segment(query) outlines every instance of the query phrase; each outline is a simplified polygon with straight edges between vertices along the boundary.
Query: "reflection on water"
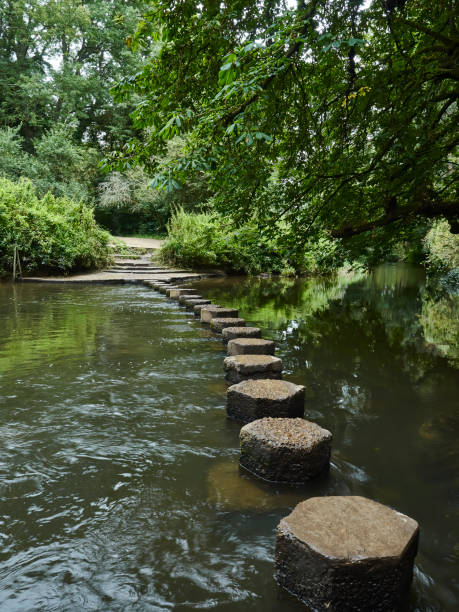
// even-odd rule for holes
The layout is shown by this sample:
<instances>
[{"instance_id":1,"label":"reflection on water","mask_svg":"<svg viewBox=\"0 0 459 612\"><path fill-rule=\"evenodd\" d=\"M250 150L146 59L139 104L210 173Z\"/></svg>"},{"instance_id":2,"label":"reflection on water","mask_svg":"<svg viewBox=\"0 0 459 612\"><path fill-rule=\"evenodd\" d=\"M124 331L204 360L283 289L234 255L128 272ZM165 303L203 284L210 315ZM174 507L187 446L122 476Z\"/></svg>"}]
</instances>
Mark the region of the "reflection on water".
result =
<instances>
[{"instance_id":1,"label":"reflection on water","mask_svg":"<svg viewBox=\"0 0 459 612\"><path fill-rule=\"evenodd\" d=\"M288 379L307 386L307 417L334 432L334 450L330 475L304 489L274 488L237 469L239 425L225 420L221 340L204 329L191 315L153 291L138 287L64 287L0 285L0 475L0 610L182 610L211 608L235 611L298 611L304 608L275 587L272 561L275 525L299 500L311 495L362 494L398 508L421 522L422 537L409 611L459 610L459 510L458 297L433 298L425 293L422 271L404 266L385 266L369 276L342 275L335 279L220 279L199 282L200 291L222 305L239 307L240 314L276 341Z\"/></svg>"}]
</instances>

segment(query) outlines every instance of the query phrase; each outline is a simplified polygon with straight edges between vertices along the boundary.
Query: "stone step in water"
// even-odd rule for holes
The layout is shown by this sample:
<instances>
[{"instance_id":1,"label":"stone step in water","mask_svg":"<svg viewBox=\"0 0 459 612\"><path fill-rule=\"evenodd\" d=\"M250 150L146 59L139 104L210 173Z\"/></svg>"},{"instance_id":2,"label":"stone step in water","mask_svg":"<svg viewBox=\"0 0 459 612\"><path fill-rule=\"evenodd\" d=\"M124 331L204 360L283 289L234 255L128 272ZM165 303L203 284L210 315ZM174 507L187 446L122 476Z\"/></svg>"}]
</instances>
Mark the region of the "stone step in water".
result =
<instances>
[{"instance_id":1,"label":"stone step in water","mask_svg":"<svg viewBox=\"0 0 459 612\"><path fill-rule=\"evenodd\" d=\"M151 268L139 269L129 269L131 268L122 269L112 268L104 270L107 272L121 274L130 274L128 273L137 274L147 274L164 273L173 272L165 268L155 268ZM184 271L173 271L180 273Z\"/></svg>"},{"instance_id":2,"label":"stone step in water","mask_svg":"<svg viewBox=\"0 0 459 612\"><path fill-rule=\"evenodd\" d=\"M168 293L168 297L178 300L180 296L185 295L193 295L197 292L196 291L195 289L189 288L175 287Z\"/></svg>"},{"instance_id":3,"label":"stone step in water","mask_svg":"<svg viewBox=\"0 0 459 612\"><path fill-rule=\"evenodd\" d=\"M210 328L214 331L221 334L223 330L228 327L237 327L242 328L246 325L245 319L241 318L236 318L232 317L232 318L227 317L225 318L212 318L210 321Z\"/></svg>"},{"instance_id":4,"label":"stone step in water","mask_svg":"<svg viewBox=\"0 0 459 612\"><path fill-rule=\"evenodd\" d=\"M240 431L240 465L260 478L274 483L294 485L301 485L329 470L332 434L327 430L314 423L301 418L263 418L252 422L242 427Z\"/></svg>"},{"instance_id":5,"label":"stone step in water","mask_svg":"<svg viewBox=\"0 0 459 612\"><path fill-rule=\"evenodd\" d=\"M372 500L357 496L329 496L311 498L297 505L289 515L280 521L278 526L275 556L277 582L313 610L392 612L401 608L412 580L414 560L417 553L419 534L418 523L409 517Z\"/></svg>"},{"instance_id":6,"label":"stone step in water","mask_svg":"<svg viewBox=\"0 0 459 612\"><path fill-rule=\"evenodd\" d=\"M199 298L201 299L198 299L190 298L190 296L186 296L184 300L184 304L187 310L193 310L195 305L205 306L203 305L208 305L212 302L210 300Z\"/></svg>"},{"instance_id":7,"label":"stone step in water","mask_svg":"<svg viewBox=\"0 0 459 612\"><path fill-rule=\"evenodd\" d=\"M240 338L261 338L261 329L256 327L249 327L247 326L242 328L240 327L227 327L222 330L222 337L224 344L227 344L229 340Z\"/></svg>"},{"instance_id":8,"label":"stone step in water","mask_svg":"<svg viewBox=\"0 0 459 612\"><path fill-rule=\"evenodd\" d=\"M180 305L185 305L188 298L192 298L195 300L201 299L201 296L197 294L183 294L179 296L178 300Z\"/></svg>"},{"instance_id":9,"label":"stone step in water","mask_svg":"<svg viewBox=\"0 0 459 612\"><path fill-rule=\"evenodd\" d=\"M273 355L275 351L275 345L274 341L250 337L248 338L236 338L228 341L227 350L228 355L253 354L260 354Z\"/></svg>"},{"instance_id":10,"label":"stone step in water","mask_svg":"<svg viewBox=\"0 0 459 612\"><path fill-rule=\"evenodd\" d=\"M206 304L195 304L193 307L194 315L198 317L201 317L201 313L202 309L206 308L209 306ZM213 304L211 305L220 308L220 306Z\"/></svg>"},{"instance_id":11,"label":"stone step in water","mask_svg":"<svg viewBox=\"0 0 459 612\"><path fill-rule=\"evenodd\" d=\"M280 417L289 418L302 417L304 413L305 387L301 385L296 385L290 382L274 379L261 379L257 380L247 380L230 386L227 391L227 416L244 423L267 417Z\"/></svg>"},{"instance_id":12,"label":"stone step in water","mask_svg":"<svg viewBox=\"0 0 459 612\"><path fill-rule=\"evenodd\" d=\"M236 384L244 380L253 379L280 379L282 375L283 364L280 358L269 355L252 355L241 355L226 357L224 360L223 366L225 373L225 379L232 384Z\"/></svg>"},{"instance_id":13,"label":"stone step in water","mask_svg":"<svg viewBox=\"0 0 459 612\"><path fill-rule=\"evenodd\" d=\"M202 308L200 314L202 323L210 323L211 318L238 318L238 310L236 309L220 307L215 305L213 305L206 307Z\"/></svg>"}]
</instances>

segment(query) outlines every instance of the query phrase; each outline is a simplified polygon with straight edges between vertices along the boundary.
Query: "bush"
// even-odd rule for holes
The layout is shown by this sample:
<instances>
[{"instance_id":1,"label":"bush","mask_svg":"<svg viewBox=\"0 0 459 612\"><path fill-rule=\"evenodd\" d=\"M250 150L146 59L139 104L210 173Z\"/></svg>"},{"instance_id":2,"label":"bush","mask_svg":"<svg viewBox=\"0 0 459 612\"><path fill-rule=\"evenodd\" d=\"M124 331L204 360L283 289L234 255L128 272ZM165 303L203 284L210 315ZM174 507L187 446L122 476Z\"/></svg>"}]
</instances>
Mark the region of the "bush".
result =
<instances>
[{"instance_id":1,"label":"bush","mask_svg":"<svg viewBox=\"0 0 459 612\"><path fill-rule=\"evenodd\" d=\"M425 237L424 241L427 252L427 264L434 272L445 273L459 269L459 235L451 233L449 223L445 220L436 221Z\"/></svg>"},{"instance_id":2,"label":"bush","mask_svg":"<svg viewBox=\"0 0 459 612\"><path fill-rule=\"evenodd\" d=\"M292 275L301 271L320 272L328 271L338 260L336 253L338 243L324 237L299 254L295 249L284 243L281 226L277 237L269 239L261 235L255 223L247 223L238 228L229 229L230 221L216 213L188 213L179 207L172 216L168 226L168 236L160 252L160 258L165 262L193 267L219 267L231 272L240 272L254 274L263 272Z\"/></svg>"},{"instance_id":3,"label":"bush","mask_svg":"<svg viewBox=\"0 0 459 612\"><path fill-rule=\"evenodd\" d=\"M0 272L4 274L12 272L14 245L17 244L25 272L44 271L65 273L73 269L85 269L104 266L110 261L109 234L98 227L95 222L92 209L81 203L77 203L66 198L57 198L48 192L41 200L37 195L35 188L29 180L23 179L16 183L4 178L0 178Z\"/></svg>"}]
</instances>

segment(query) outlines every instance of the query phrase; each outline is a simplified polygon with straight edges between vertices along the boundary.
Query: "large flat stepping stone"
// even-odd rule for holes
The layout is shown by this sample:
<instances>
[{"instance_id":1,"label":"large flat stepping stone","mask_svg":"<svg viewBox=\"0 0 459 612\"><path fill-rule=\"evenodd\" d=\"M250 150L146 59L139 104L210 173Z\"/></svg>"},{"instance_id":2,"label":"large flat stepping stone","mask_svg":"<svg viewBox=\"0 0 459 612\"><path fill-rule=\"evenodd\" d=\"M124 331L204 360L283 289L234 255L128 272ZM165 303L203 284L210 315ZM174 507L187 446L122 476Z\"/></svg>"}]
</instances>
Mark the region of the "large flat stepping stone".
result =
<instances>
[{"instance_id":1,"label":"large flat stepping stone","mask_svg":"<svg viewBox=\"0 0 459 612\"><path fill-rule=\"evenodd\" d=\"M261 379L259 380L247 380L229 387L227 393L227 416L242 422L249 422L266 417L283 417L287 418L302 417L304 413L305 387L301 385L296 385L290 382L273 379Z\"/></svg>"},{"instance_id":2,"label":"large flat stepping stone","mask_svg":"<svg viewBox=\"0 0 459 612\"><path fill-rule=\"evenodd\" d=\"M244 318L224 317L226 318L212 318L210 321L210 326L212 330L220 333L227 327L244 327L246 323Z\"/></svg>"},{"instance_id":3,"label":"large flat stepping stone","mask_svg":"<svg viewBox=\"0 0 459 612\"><path fill-rule=\"evenodd\" d=\"M269 355L250 355L239 355L226 357L223 364L226 380L230 383L235 384L248 379L281 379L283 366L280 358Z\"/></svg>"},{"instance_id":4,"label":"large flat stepping stone","mask_svg":"<svg viewBox=\"0 0 459 612\"><path fill-rule=\"evenodd\" d=\"M192 293L194 294L184 294L180 295L178 299L180 304L184 305L185 304L187 299L190 298L199 299L203 296L198 295L200 294Z\"/></svg>"},{"instance_id":5,"label":"large flat stepping stone","mask_svg":"<svg viewBox=\"0 0 459 612\"><path fill-rule=\"evenodd\" d=\"M203 308L207 308L208 305L206 304L198 304L194 305L193 309L195 316L201 316L201 311ZM216 306L220 308L220 306L214 304L213 306Z\"/></svg>"},{"instance_id":6,"label":"large flat stepping stone","mask_svg":"<svg viewBox=\"0 0 459 612\"><path fill-rule=\"evenodd\" d=\"M189 296L186 296L184 303L187 309L192 310L194 309L194 306L198 305L205 306L203 305L208 305L212 302L211 301L203 298L196 299Z\"/></svg>"},{"instance_id":7,"label":"large flat stepping stone","mask_svg":"<svg viewBox=\"0 0 459 612\"><path fill-rule=\"evenodd\" d=\"M215 305L211 305L202 309L200 314L201 316L201 321L205 323L209 323L212 318L238 318L238 310L236 309L220 307Z\"/></svg>"},{"instance_id":8,"label":"large flat stepping stone","mask_svg":"<svg viewBox=\"0 0 459 612\"><path fill-rule=\"evenodd\" d=\"M242 329L239 327L227 327L222 330L222 334L223 342L226 343L230 340L237 338L261 338L261 329L256 327L249 327L247 326Z\"/></svg>"},{"instance_id":9,"label":"large flat stepping stone","mask_svg":"<svg viewBox=\"0 0 459 612\"><path fill-rule=\"evenodd\" d=\"M275 343L272 341L259 338L241 338L243 337L229 340L227 350L228 355L255 354L260 354L273 355L275 351Z\"/></svg>"},{"instance_id":10,"label":"large flat stepping stone","mask_svg":"<svg viewBox=\"0 0 459 612\"><path fill-rule=\"evenodd\" d=\"M242 427L240 433L240 465L262 479L277 483L300 485L328 470L330 459L332 434L318 425L300 418L263 418L252 422Z\"/></svg>"},{"instance_id":11,"label":"large flat stepping stone","mask_svg":"<svg viewBox=\"0 0 459 612\"><path fill-rule=\"evenodd\" d=\"M313 610L391 612L399 609L408 591L412 578L414 558L417 552L419 528L416 521L386 506L362 497L347 496L331 497L311 498L297 505L291 514L281 520L278 527L275 557L278 583L285 588Z\"/></svg>"},{"instance_id":12,"label":"large flat stepping stone","mask_svg":"<svg viewBox=\"0 0 459 612\"><path fill-rule=\"evenodd\" d=\"M172 299L179 299L180 296L185 295L193 295L197 292L196 291L195 289L187 288L180 288L176 287L171 289L171 291L166 295Z\"/></svg>"}]
</instances>

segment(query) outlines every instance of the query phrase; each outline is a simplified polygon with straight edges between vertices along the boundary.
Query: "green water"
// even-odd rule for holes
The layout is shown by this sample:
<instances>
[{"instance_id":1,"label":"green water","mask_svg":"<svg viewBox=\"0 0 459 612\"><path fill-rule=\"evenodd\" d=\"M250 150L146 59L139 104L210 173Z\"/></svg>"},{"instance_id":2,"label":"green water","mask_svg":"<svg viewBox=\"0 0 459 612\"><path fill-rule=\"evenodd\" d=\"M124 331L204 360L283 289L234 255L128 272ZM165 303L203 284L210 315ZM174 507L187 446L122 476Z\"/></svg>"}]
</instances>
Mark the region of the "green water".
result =
<instances>
[{"instance_id":1,"label":"green water","mask_svg":"<svg viewBox=\"0 0 459 612\"><path fill-rule=\"evenodd\" d=\"M306 416L335 433L330 476L300 491L270 487L237 470L239 425L226 420L221 341L175 302L141 286L102 287L29 285L0 285L0 487L0 611L151 610L299 611L305 608L277 589L273 576L273 555L276 524L299 501L310 495L361 494L393 506L420 521L421 542L408 611L459 610L459 361L458 298L431 298L426 295L421 271L401 266L380 268L373 276L317 280L226 279L197 282L200 293L223 305L236 305L248 322L261 325L265 337L275 339L284 364L285 378L307 386Z\"/></svg>"}]
</instances>

